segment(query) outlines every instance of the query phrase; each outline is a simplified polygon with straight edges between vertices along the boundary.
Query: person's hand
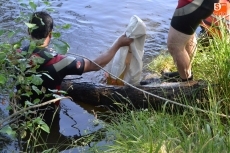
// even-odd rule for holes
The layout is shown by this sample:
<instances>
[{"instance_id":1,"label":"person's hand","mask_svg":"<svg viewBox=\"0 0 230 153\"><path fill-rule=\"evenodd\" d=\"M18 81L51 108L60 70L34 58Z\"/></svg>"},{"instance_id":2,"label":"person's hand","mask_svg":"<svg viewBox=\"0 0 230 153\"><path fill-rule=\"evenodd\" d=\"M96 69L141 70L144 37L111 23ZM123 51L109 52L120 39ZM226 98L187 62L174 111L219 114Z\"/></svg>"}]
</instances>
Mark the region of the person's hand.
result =
<instances>
[{"instance_id":1,"label":"person's hand","mask_svg":"<svg viewBox=\"0 0 230 153\"><path fill-rule=\"evenodd\" d=\"M133 41L133 39L131 38L126 37L125 35L126 34L122 35L118 38L117 43L120 47L127 46L129 46Z\"/></svg>"}]
</instances>

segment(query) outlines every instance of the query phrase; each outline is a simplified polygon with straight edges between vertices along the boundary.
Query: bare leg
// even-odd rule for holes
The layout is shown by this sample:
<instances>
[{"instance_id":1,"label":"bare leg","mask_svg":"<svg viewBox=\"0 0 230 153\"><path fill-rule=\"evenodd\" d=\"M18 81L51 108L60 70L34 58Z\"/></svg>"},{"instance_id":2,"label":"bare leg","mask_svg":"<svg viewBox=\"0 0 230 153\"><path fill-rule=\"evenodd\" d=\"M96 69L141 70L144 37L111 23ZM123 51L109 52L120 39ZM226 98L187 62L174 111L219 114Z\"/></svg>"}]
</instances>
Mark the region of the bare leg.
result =
<instances>
[{"instance_id":1,"label":"bare leg","mask_svg":"<svg viewBox=\"0 0 230 153\"><path fill-rule=\"evenodd\" d=\"M190 56L192 55L194 51L195 45L191 45L195 40L195 35L190 35L184 34L178 31L172 27L170 27L168 37L167 46L168 44L168 49L170 53L172 56L181 78L184 79L191 77L191 60Z\"/></svg>"},{"instance_id":2,"label":"bare leg","mask_svg":"<svg viewBox=\"0 0 230 153\"><path fill-rule=\"evenodd\" d=\"M197 40L195 34L196 33L194 33L187 44L186 45L185 49L188 53L191 59L192 59L197 48Z\"/></svg>"}]
</instances>

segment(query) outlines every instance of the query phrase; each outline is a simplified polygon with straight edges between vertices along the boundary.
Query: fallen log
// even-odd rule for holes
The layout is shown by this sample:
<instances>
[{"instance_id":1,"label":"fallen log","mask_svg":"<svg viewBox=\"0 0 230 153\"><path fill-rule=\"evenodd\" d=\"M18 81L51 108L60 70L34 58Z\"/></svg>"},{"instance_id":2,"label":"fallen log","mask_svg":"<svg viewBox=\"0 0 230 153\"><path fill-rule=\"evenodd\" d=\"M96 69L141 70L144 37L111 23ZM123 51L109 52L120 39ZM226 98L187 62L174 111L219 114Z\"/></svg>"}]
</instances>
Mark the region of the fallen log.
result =
<instances>
[{"instance_id":1,"label":"fallen log","mask_svg":"<svg viewBox=\"0 0 230 153\"><path fill-rule=\"evenodd\" d=\"M161 108L167 103L167 106L170 106L170 109L174 108L176 104L172 104L165 99L171 100L183 104L187 104L198 107L203 107L202 101L206 96L205 90L207 87L206 83L202 81L178 82L157 82L146 85L139 85L134 88L127 85L125 86L116 86L97 83L85 82L80 82L76 80L69 81L69 80L63 81L61 89L67 92L69 96L78 101L95 105L103 105L110 106L114 107L115 103L126 104L136 107L141 108L147 108L150 106L156 109Z\"/></svg>"}]
</instances>

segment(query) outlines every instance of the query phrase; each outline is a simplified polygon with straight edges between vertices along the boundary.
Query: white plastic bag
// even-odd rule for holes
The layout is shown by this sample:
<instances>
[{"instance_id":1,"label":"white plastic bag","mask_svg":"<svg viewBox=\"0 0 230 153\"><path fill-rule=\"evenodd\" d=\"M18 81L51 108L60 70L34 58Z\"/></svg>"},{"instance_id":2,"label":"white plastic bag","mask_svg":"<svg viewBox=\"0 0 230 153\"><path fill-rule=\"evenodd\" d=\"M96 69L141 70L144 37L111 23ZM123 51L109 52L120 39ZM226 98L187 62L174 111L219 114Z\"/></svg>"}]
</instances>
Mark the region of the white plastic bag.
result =
<instances>
[{"instance_id":1,"label":"white plastic bag","mask_svg":"<svg viewBox=\"0 0 230 153\"><path fill-rule=\"evenodd\" d=\"M120 77L123 72L124 76L120 79L122 79L127 82L134 85L138 84L140 82L143 64L142 59L144 52L144 45L146 37L146 27L145 23L137 16L136 15L132 16L128 25L125 32L126 36L135 40L131 43L130 48L128 46L124 47L121 47L117 52L115 56L109 65L109 69L108 71L117 77ZM127 60L126 58L128 53L131 52L130 59L130 60L127 65ZM111 78L115 79L112 75Z\"/></svg>"}]
</instances>

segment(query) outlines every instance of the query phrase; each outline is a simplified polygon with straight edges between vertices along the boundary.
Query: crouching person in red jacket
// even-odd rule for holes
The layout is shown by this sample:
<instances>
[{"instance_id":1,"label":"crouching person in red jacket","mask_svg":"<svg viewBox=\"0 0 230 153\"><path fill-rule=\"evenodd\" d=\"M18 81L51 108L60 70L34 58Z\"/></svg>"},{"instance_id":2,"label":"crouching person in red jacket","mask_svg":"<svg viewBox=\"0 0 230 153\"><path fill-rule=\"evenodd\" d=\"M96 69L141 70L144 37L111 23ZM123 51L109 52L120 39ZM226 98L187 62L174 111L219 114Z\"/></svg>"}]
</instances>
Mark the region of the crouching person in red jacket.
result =
<instances>
[{"instance_id":1,"label":"crouching person in red jacket","mask_svg":"<svg viewBox=\"0 0 230 153\"><path fill-rule=\"evenodd\" d=\"M37 28L33 30L29 29L29 33L32 39L39 40L44 39L44 43L33 50L31 58L35 58L40 57L44 59L43 63L38 66L37 72L41 74L41 77L43 81L40 88L44 88L46 95L52 95L52 91L51 93L50 90L59 90L64 77L67 75L81 75L86 72L95 71L101 70L96 64L100 65L102 67L109 63L119 49L121 47L125 46L129 46L133 39L129 38L124 35L120 36L107 52L104 53L99 56L92 62L90 60L78 57L78 58L73 57L64 55L58 54L54 52L51 52L48 46L51 40L52 34L53 24L53 20L51 16L45 12L35 12L32 16L30 22L32 24L36 24ZM40 100L40 103L44 102L51 99L55 98L51 96L47 97L44 97L45 94L37 94L35 91L32 96L28 97L29 96L21 96L20 102L23 106L26 100L32 102L35 98ZM20 51L24 52L28 52L30 46L26 46ZM48 52L54 57L47 56L46 52ZM23 93L22 89L18 88L18 92L19 91ZM47 73L48 75L43 74Z\"/></svg>"}]
</instances>

